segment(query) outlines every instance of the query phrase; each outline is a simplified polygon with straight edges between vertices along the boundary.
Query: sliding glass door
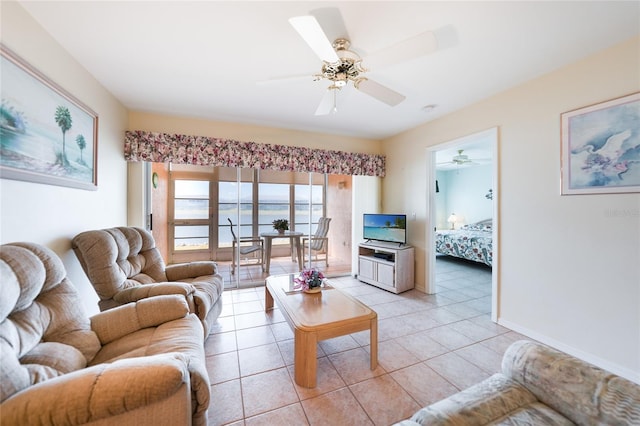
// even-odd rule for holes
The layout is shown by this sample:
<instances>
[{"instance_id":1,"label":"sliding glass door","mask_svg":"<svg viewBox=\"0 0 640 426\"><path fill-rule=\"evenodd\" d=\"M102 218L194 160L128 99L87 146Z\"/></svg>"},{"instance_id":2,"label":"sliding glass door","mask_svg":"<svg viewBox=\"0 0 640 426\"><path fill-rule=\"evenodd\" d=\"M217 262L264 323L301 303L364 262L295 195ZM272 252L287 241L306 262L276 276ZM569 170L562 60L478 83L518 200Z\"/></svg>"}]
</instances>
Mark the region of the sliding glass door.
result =
<instances>
[{"instance_id":1,"label":"sliding glass door","mask_svg":"<svg viewBox=\"0 0 640 426\"><path fill-rule=\"evenodd\" d=\"M254 266L243 271L242 257L236 244L236 253L232 253L233 241L232 227L239 238L247 237L260 238L260 234L273 232L273 220L286 218L291 232L301 232L306 238L315 232L320 218L326 214L326 196L327 176L319 174L314 174L219 167L185 166L171 166L169 171L168 222L169 263L199 260L231 261L235 257L235 263L240 265L224 280L227 286L240 287L245 280L249 286L262 283L266 275L261 273L261 268ZM288 238L274 238L270 257L296 256L292 250L292 240Z\"/></svg>"}]
</instances>

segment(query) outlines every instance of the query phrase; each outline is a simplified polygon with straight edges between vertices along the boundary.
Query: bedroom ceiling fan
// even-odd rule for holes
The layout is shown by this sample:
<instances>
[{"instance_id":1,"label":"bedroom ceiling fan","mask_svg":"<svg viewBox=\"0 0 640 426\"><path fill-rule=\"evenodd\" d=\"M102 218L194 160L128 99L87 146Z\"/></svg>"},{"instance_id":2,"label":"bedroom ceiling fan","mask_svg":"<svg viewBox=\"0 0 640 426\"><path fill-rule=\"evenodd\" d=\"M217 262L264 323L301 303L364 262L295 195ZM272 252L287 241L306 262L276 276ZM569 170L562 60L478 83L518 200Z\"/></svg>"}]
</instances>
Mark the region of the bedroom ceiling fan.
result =
<instances>
[{"instance_id":1,"label":"bedroom ceiling fan","mask_svg":"<svg viewBox=\"0 0 640 426\"><path fill-rule=\"evenodd\" d=\"M358 90L390 106L395 106L405 100L406 96L391 89L365 76L369 70L364 67L362 58L355 52L350 50L350 42L345 30L341 28L341 36L336 38L331 43L325 31L316 17L313 14L289 18L289 22L319 58L322 62L321 72L313 76L314 81L327 80L330 84L314 115L324 115L337 111L337 93L350 83ZM405 61L425 55L438 49L439 41L435 32L427 31L377 52L365 59L369 66L385 66ZM319 18L329 17L328 22L325 18L325 25L329 27L339 27L342 21L338 9L331 9L327 15L327 8L315 11ZM452 40L455 36L451 37L451 29L445 27L443 40L447 39Z\"/></svg>"},{"instance_id":2,"label":"bedroom ceiling fan","mask_svg":"<svg viewBox=\"0 0 640 426\"><path fill-rule=\"evenodd\" d=\"M450 161L442 162L436 164L439 166L455 166L457 169L459 166L472 165L480 165L488 162L490 159L474 159L470 158L467 154L464 154L464 149L458 149L457 154L452 157Z\"/></svg>"},{"instance_id":3,"label":"bedroom ceiling fan","mask_svg":"<svg viewBox=\"0 0 640 426\"><path fill-rule=\"evenodd\" d=\"M460 165L473 162L467 155L463 154L464 150L460 149L456 152L459 154L454 156L451 161L455 164Z\"/></svg>"}]
</instances>

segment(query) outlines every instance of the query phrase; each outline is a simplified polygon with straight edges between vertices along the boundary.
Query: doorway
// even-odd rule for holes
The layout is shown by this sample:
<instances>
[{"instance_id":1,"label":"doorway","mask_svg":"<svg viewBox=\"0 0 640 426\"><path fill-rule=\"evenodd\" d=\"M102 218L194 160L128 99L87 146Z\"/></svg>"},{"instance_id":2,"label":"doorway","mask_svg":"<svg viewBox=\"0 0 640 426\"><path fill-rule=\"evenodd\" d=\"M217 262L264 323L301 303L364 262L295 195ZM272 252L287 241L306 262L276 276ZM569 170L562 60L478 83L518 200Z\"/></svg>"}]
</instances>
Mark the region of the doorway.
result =
<instances>
[{"instance_id":1,"label":"doorway","mask_svg":"<svg viewBox=\"0 0 640 426\"><path fill-rule=\"evenodd\" d=\"M498 128L493 128L428 148L427 162L429 195L428 200L429 223L426 239L429 243L426 251L428 270L427 293L433 294L438 292L437 278L439 265L454 262L466 263L470 267L480 267L489 268L486 264L490 255L491 291L491 319L495 322L498 317L498 241L499 221L498 200L499 196L498 179ZM461 250L444 256L436 250L436 233L444 234L458 232L470 228L480 228L479 223L490 223L490 230L486 233L491 249L469 261Z\"/></svg>"}]
</instances>

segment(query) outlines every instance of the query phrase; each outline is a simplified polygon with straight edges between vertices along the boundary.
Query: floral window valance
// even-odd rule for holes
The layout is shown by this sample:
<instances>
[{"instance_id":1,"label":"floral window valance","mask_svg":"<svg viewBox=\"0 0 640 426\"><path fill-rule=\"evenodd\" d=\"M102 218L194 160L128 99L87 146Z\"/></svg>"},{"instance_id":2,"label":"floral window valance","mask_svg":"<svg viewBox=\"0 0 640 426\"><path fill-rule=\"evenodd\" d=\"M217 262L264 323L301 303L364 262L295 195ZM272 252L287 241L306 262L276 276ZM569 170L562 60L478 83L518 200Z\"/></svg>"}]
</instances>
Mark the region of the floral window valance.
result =
<instances>
[{"instance_id":1,"label":"floral window valance","mask_svg":"<svg viewBox=\"0 0 640 426\"><path fill-rule=\"evenodd\" d=\"M200 136L194 136L138 131L127 131L125 135L124 154L127 161L142 161L168 163L265 169L283 171L306 172L350 175L385 176L385 156L376 155L271 144L263 144Z\"/></svg>"}]
</instances>

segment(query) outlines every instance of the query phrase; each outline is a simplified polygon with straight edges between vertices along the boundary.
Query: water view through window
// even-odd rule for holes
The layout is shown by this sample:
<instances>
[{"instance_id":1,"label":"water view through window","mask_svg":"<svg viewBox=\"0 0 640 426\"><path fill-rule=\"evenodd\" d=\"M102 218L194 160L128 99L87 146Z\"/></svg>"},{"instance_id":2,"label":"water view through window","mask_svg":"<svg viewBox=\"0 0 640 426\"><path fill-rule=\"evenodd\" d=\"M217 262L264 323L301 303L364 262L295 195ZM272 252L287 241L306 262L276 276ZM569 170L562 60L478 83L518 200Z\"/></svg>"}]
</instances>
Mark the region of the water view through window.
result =
<instances>
[{"instance_id":1,"label":"water view through window","mask_svg":"<svg viewBox=\"0 0 640 426\"><path fill-rule=\"evenodd\" d=\"M289 219L290 228L303 232L308 232L309 220L309 201L312 205L311 221L313 233L323 212L323 185L313 185L310 191L309 185L295 185L280 183L258 183L256 189L251 181L242 183L223 181L217 182L218 195L216 200L211 200L211 187L215 182L196 180L175 180L174 212L175 218L175 228L174 249L179 251L184 250L206 250L216 243L210 241L210 230L211 222L217 210L217 247L223 248L232 246L232 236L228 220L232 221L235 233L241 237L247 237L273 231L272 222L276 219ZM288 244L290 240L284 239L274 240L274 244ZM238 224L238 207L240 215Z\"/></svg>"},{"instance_id":2,"label":"water view through window","mask_svg":"<svg viewBox=\"0 0 640 426\"><path fill-rule=\"evenodd\" d=\"M209 194L210 190L210 181L188 180L175 180L174 215L175 222L174 233L174 246L175 250L210 249L209 239L210 229L208 224L210 204Z\"/></svg>"}]
</instances>

